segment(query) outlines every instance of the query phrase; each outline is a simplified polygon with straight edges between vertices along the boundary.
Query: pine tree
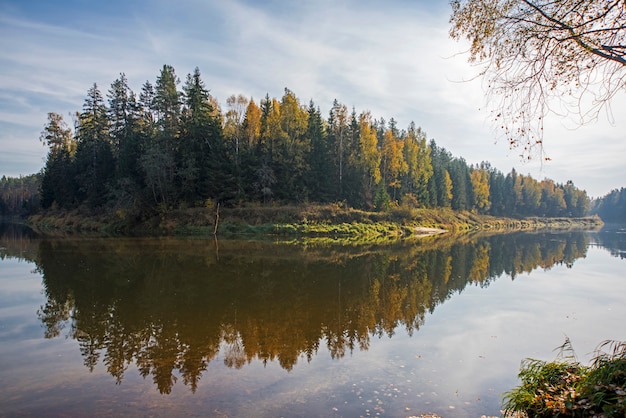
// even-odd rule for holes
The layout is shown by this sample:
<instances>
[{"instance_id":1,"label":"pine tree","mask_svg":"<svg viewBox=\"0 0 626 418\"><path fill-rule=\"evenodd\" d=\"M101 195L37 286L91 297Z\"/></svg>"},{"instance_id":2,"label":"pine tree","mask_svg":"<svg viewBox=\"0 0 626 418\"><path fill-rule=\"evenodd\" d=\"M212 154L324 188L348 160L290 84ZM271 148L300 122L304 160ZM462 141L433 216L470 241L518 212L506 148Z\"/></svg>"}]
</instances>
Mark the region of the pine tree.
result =
<instances>
[{"instance_id":1,"label":"pine tree","mask_svg":"<svg viewBox=\"0 0 626 418\"><path fill-rule=\"evenodd\" d=\"M332 189L332 166L330 158L330 147L324 126L324 122L319 109L315 107L313 101L310 101L308 111L307 135L311 142L311 147L308 160L309 169L307 179L307 186L310 191L310 199L314 201L323 202L331 201L334 196Z\"/></svg>"},{"instance_id":2,"label":"pine tree","mask_svg":"<svg viewBox=\"0 0 626 418\"><path fill-rule=\"evenodd\" d=\"M336 169L335 186L336 184L336 197L338 201L344 199L344 171L345 149L345 143L348 120L348 110L346 106L340 103L335 98L328 120L328 127L329 139L333 149L333 158Z\"/></svg>"},{"instance_id":3,"label":"pine tree","mask_svg":"<svg viewBox=\"0 0 626 418\"><path fill-rule=\"evenodd\" d=\"M489 213L495 216L501 216L505 214L506 207L505 204L505 176L499 170L491 169L489 171L490 176L489 181L489 192L491 205Z\"/></svg>"},{"instance_id":4,"label":"pine tree","mask_svg":"<svg viewBox=\"0 0 626 418\"><path fill-rule=\"evenodd\" d=\"M474 200L472 193L472 189L468 166L464 159L460 158L453 158L450 163L448 171L452 181L452 194L451 207L455 210L469 210Z\"/></svg>"},{"instance_id":5,"label":"pine tree","mask_svg":"<svg viewBox=\"0 0 626 418\"><path fill-rule=\"evenodd\" d=\"M78 202L85 202L92 207L102 206L107 200L109 188L115 172L115 164L109 131L109 122L102 95L95 83L88 91L82 111L78 116L76 131L77 145L75 161L76 167L78 190Z\"/></svg>"},{"instance_id":6,"label":"pine tree","mask_svg":"<svg viewBox=\"0 0 626 418\"><path fill-rule=\"evenodd\" d=\"M430 200L428 186L429 181L433 174L433 169L431 157L431 151L426 141L426 135L420 128L416 128L414 122L411 122L404 140L403 156L408 168L402 178L402 188L403 192L414 196L419 204L423 206L428 206Z\"/></svg>"},{"instance_id":7,"label":"pine tree","mask_svg":"<svg viewBox=\"0 0 626 418\"><path fill-rule=\"evenodd\" d=\"M218 201L228 200L234 195L232 180L232 168L226 152L222 130L221 121L213 105L208 91L204 86L199 69L196 67L193 74L189 74L183 88L185 95L185 106L182 118L182 130L179 151L177 160L178 174L178 189L186 202L193 204L195 199L202 202L209 197Z\"/></svg>"},{"instance_id":8,"label":"pine tree","mask_svg":"<svg viewBox=\"0 0 626 418\"><path fill-rule=\"evenodd\" d=\"M75 174L73 161L76 145L70 129L64 121L61 115L54 113L48 113L48 122L41 134L40 139L43 143L49 147L46 163L44 168L40 196L40 203L43 208L48 208L55 204L63 208L71 208L75 203Z\"/></svg>"},{"instance_id":9,"label":"pine tree","mask_svg":"<svg viewBox=\"0 0 626 418\"><path fill-rule=\"evenodd\" d=\"M452 196L452 182L449 171L450 163L452 158L449 152L444 149L437 146L434 140L430 140L430 145L432 160L433 174L428 183L429 196L432 207L450 207Z\"/></svg>"},{"instance_id":10,"label":"pine tree","mask_svg":"<svg viewBox=\"0 0 626 418\"><path fill-rule=\"evenodd\" d=\"M176 199L175 179L176 167L176 155L180 130L181 94L177 89L178 79L172 66L164 65L158 77L151 97L152 92L148 83L144 84L143 94L141 99L144 104L145 113L148 119L155 118L156 133L146 145L140 161L148 188L151 192L155 205L161 205L166 208L175 203Z\"/></svg>"}]
</instances>

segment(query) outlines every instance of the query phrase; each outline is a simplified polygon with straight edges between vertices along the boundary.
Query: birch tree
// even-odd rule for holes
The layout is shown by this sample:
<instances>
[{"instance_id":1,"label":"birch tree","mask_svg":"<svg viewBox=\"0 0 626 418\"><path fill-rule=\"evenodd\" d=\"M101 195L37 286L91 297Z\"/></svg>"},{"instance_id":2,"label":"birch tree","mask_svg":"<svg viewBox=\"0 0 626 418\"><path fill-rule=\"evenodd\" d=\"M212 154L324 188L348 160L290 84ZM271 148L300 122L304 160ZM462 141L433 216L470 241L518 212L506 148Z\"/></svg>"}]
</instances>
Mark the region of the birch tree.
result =
<instances>
[{"instance_id":1,"label":"birch tree","mask_svg":"<svg viewBox=\"0 0 626 418\"><path fill-rule=\"evenodd\" d=\"M580 124L595 120L603 109L610 109L611 100L626 88L626 2L622 0L455 0L451 2L452 8L450 36L455 40L465 39L469 41L469 61L478 65L485 82L493 119L502 130L511 147L521 149L521 155L530 159L536 150L542 152L544 117L551 112L567 114Z\"/></svg>"}]
</instances>

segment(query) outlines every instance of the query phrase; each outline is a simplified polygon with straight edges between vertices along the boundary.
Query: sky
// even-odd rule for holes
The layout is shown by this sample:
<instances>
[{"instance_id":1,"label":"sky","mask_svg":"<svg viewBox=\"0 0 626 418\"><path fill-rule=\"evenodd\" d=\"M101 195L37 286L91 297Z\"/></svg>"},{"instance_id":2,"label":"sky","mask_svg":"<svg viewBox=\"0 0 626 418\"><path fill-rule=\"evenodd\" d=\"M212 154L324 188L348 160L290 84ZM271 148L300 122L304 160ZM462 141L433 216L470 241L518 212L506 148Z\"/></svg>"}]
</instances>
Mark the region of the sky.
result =
<instances>
[{"instance_id":1,"label":"sky","mask_svg":"<svg viewBox=\"0 0 626 418\"><path fill-rule=\"evenodd\" d=\"M81 110L87 91L95 82L105 95L113 81L124 72L133 91L139 93L143 82L154 82L164 64L172 65L181 81L198 66L206 87L224 108L229 95L241 94L258 102L267 95L280 99L288 87L306 106L312 100L326 117L335 99L357 112L370 111L374 118L395 119L399 128L406 128L412 120L442 147L473 165L485 160L505 174L513 168L519 173L532 175L537 181L548 177L561 184L569 180L595 198L618 188L625 186L626 160L626 90L617 95L612 103L612 111L583 126L563 116L552 114L545 119L544 150L550 161L537 157L529 162L519 156L520 150L511 150L489 117L484 86L477 74L480 69L467 63L467 45L448 38L450 7L447 0L313 0L304 2L284 0L148 0L66 1L0 0L0 177L34 174L44 167L47 150L38 139L50 112L60 113L71 127L71 114Z\"/></svg>"}]
</instances>

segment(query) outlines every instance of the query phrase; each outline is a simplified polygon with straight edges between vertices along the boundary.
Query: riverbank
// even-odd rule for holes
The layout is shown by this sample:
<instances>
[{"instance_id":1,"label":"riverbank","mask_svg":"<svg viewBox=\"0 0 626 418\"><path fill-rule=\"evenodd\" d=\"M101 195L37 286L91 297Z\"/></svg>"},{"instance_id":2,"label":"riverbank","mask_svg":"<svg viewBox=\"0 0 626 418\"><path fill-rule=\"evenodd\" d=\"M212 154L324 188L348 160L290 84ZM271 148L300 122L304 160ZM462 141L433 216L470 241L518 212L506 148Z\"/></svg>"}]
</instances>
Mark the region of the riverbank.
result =
<instances>
[{"instance_id":1,"label":"riverbank","mask_svg":"<svg viewBox=\"0 0 626 418\"><path fill-rule=\"evenodd\" d=\"M608 340L601 343L595 351L590 366L584 366L577 361L570 341L567 337L565 342L560 348L559 357L551 362L528 358L523 360L519 376L521 384L504 395L504 409L505 417L542 416L619 417L626 417L626 342Z\"/></svg>"},{"instance_id":2,"label":"riverbank","mask_svg":"<svg viewBox=\"0 0 626 418\"><path fill-rule=\"evenodd\" d=\"M253 206L233 208L186 208L151 214L133 214L120 210L110 213L84 210L62 211L47 211L32 216L26 221L30 226L43 233L50 235L84 233L107 235L176 235L211 236L215 233L220 237L255 236L324 237L336 238L357 237L366 239L379 237L398 238L420 237L448 232L459 232L489 230L569 229L576 228L594 229L602 226L602 222L598 217L578 218L501 218L469 212L457 212L450 209L418 209L396 208L386 212L369 212L332 204L320 205L308 204L296 206Z\"/></svg>"}]
</instances>

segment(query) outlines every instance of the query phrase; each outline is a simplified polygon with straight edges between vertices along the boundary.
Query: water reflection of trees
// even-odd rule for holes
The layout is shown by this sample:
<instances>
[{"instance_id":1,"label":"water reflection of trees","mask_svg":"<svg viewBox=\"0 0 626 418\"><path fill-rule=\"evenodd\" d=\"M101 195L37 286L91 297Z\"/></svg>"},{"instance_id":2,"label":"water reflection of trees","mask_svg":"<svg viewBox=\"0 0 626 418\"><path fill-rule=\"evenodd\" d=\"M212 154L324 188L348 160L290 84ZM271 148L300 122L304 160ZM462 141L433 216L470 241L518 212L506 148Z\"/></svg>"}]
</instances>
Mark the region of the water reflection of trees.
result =
<instances>
[{"instance_id":1,"label":"water reflection of trees","mask_svg":"<svg viewBox=\"0 0 626 418\"><path fill-rule=\"evenodd\" d=\"M594 244L606 249L613 256L622 259L626 259L626 225L620 224L609 224L604 226L601 230L592 234L592 240Z\"/></svg>"},{"instance_id":2,"label":"water reflection of trees","mask_svg":"<svg viewBox=\"0 0 626 418\"><path fill-rule=\"evenodd\" d=\"M400 325L413 334L423 324L426 313L468 285L484 286L504 274L514 278L520 273L561 264L569 265L585 254L588 240L583 233L564 234L514 234L485 237L453 236L394 246L333 249L261 244L220 243L219 258L212 242L203 240L139 239L40 241L35 260L42 274L47 302L38 312L48 339L65 333L78 341L86 366L91 370L101 361L119 383L130 364L134 363L143 377L151 377L161 393L169 393L179 377L194 392L209 362L220 357L228 367L240 368L253 360L276 361L288 371L300 360L312 358L324 343L333 358L339 358L356 349L368 349L371 338L393 335Z\"/></svg>"},{"instance_id":3,"label":"water reflection of trees","mask_svg":"<svg viewBox=\"0 0 626 418\"><path fill-rule=\"evenodd\" d=\"M5 223L0 220L0 259L4 259L8 257L30 260L34 260L38 247L37 235L29 228L19 224L11 223Z\"/></svg>"}]
</instances>

